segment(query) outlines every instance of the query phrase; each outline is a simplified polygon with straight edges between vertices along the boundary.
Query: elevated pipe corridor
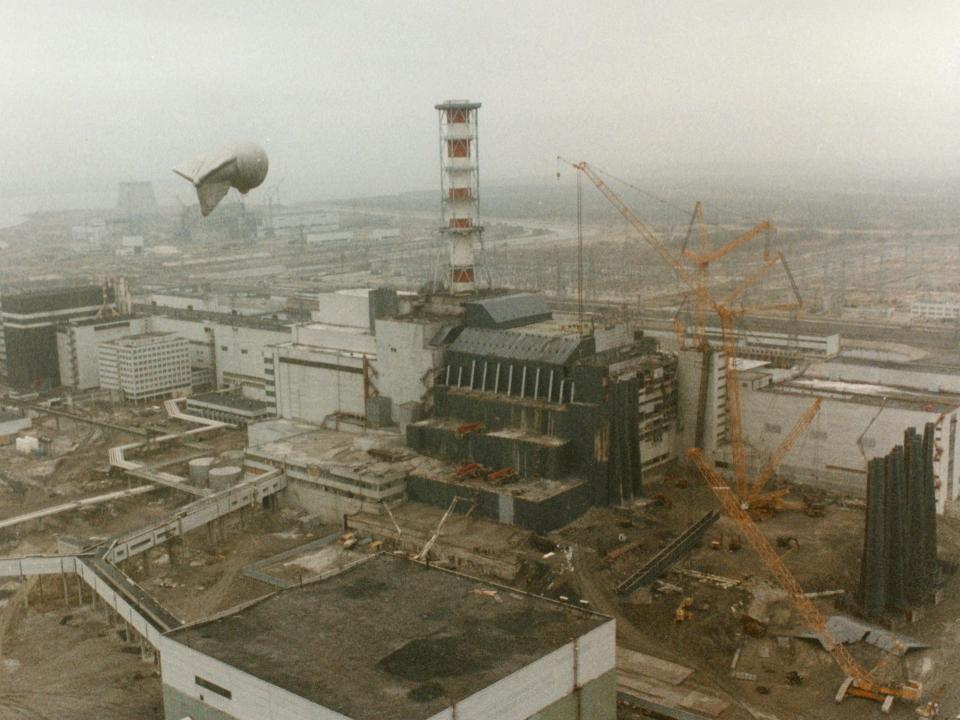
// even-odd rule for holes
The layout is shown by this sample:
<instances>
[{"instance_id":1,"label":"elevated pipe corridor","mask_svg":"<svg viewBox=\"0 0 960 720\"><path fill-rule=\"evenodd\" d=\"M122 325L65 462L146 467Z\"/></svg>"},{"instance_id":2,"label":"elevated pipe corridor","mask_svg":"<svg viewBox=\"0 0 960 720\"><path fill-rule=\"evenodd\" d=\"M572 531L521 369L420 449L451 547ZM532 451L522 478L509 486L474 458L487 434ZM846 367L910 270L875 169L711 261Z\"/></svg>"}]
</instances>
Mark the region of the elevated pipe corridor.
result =
<instances>
[{"instance_id":1,"label":"elevated pipe corridor","mask_svg":"<svg viewBox=\"0 0 960 720\"><path fill-rule=\"evenodd\" d=\"M49 576L61 576L64 602L69 605L72 594L67 577L74 576L78 606L85 600L84 584L89 589L91 601L96 605L97 599L123 621L128 634L133 631L156 652L161 635L185 624L161 605L145 590L119 569L118 564L162 545L171 553L171 543L186 533L210 524L235 511L254 506L286 488L286 478L282 469L272 469L220 492L189 486L181 476L154 471L143 464L125 458L125 452L151 444L166 442L233 426L225 423L183 413L175 399L165 402L168 415L175 419L198 424L197 428L152 438L143 442L122 445L109 449L110 465L127 471L132 476L150 480L153 484L70 502L0 521L0 529L78 508L151 492L161 485L191 492L202 497L176 511L166 519L118 536L88 551L62 555L34 555L0 558L0 578L17 578L23 583L27 578L40 577Z\"/></svg>"}]
</instances>

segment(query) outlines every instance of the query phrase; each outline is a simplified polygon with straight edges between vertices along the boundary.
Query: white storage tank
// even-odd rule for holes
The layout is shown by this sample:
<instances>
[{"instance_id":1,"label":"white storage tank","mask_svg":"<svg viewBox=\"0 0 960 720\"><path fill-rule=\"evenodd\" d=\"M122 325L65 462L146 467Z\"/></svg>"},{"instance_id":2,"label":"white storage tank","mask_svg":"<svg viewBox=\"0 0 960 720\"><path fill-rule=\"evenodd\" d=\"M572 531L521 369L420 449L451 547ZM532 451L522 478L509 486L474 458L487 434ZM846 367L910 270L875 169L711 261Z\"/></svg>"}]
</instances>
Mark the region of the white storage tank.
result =
<instances>
[{"instance_id":1,"label":"white storage tank","mask_svg":"<svg viewBox=\"0 0 960 720\"><path fill-rule=\"evenodd\" d=\"M194 484L203 487L207 486L211 466L215 463L215 459L210 457L201 457L192 459L188 463L188 468L190 481Z\"/></svg>"},{"instance_id":2,"label":"white storage tank","mask_svg":"<svg viewBox=\"0 0 960 720\"><path fill-rule=\"evenodd\" d=\"M209 484L211 488L218 491L226 489L238 483L242 476L242 468L237 466L225 466L209 469Z\"/></svg>"}]
</instances>

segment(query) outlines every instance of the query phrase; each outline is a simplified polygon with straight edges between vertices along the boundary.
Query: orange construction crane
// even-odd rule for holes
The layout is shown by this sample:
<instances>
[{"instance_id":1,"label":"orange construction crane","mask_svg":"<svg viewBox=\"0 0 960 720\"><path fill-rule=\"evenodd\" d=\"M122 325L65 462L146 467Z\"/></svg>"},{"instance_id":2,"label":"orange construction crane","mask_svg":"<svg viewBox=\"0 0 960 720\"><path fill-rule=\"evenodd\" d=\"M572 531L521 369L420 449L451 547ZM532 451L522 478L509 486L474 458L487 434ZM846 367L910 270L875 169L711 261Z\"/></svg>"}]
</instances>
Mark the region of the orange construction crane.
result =
<instances>
[{"instance_id":1,"label":"orange construction crane","mask_svg":"<svg viewBox=\"0 0 960 720\"><path fill-rule=\"evenodd\" d=\"M698 348L706 346L706 314L713 304L709 288L709 269L711 264L744 245L754 238L762 234L766 236L763 257L764 261L769 260L770 236L776 229L771 221L765 220L718 248L711 249L709 236L705 227L702 204L698 201L695 205L692 223L696 224L698 229L699 251L695 252L688 248L683 248L682 255L693 263L696 269L696 284L693 294L693 346Z\"/></svg>"},{"instance_id":2,"label":"orange construction crane","mask_svg":"<svg viewBox=\"0 0 960 720\"><path fill-rule=\"evenodd\" d=\"M771 477L775 474L781 463L803 433L807 430L819 411L822 403L821 398L816 398L805 411L797 423L790 431L780 445L760 470L756 477L747 489L747 495L741 498L741 504L746 506L752 513L762 513L773 512L782 507L782 498L789 494L789 490L781 490L770 493L764 493L764 488Z\"/></svg>"},{"instance_id":3,"label":"orange construction crane","mask_svg":"<svg viewBox=\"0 0 960 720\"><path fill-rule=\"evenodd\" d=\"M681 260L672 254L649 226L645 224L603 180L594 168L584 161L575 163L558 156L557 160L572 167L587 177L613 206L640 234L643 238L674 271L676 275L692 292L695 288L695 283L692 277L688 273Z\"/></svg>"},{"instance_id":4,"label":"orange construction crane","mask_svg":"<svg viewBox=\"0 0 960 720\"><path fill-rule=\"evenodd\" d=\"M711 307L720 318L723 352L729 438L738 493L745 500L768 506L781 500L785 493L763 495L761 491L768 478L752 486L758 489L752 494L747 479L746 454L742 423L739 380L736 367L737 347L737 326L739 319L750 313L775 310L794 311L803 306L797 285L782 253L770 254L770 235L775 228L767 219L717 249L711 249L703 218L702 204L696 203L688 234L688 238L696 224L699 243L699 253L684 248L682 256L695 264L696 277L692 278L681 261L670 252L650 227L640 220L626 204L603 180L596 169L584 161L575 163L558 156L558 160L569 165L587 177L604 196L673 270L678 279L691 290L694 301L694 345L706 354L710 351L705 335L706 310ZM709 289L709 265L762 234L766 234L762 265L743 278L719 301L714 299ZM795 301L749 308L732 306L744 293L764 278L778 265L784 269L793 292ZM679 344L683 347L683 331L679 318L674 319L674 328ZM702 418L698 416L697 447L701 445ZM700 383L701 407L707 390L705 381ZM802 429L794 428L791 434L799 435ZM705 356L704 368L708 367Z\"/></svg>"},{"instance_id":5,"label":"orange construction crane","mask_svg":"<svg viewBox=\"0 0 960 720\"><path fill-rule=\"evenodd\" d=\"M794 288L796 298L794 302L769 304L760 306L734 306L735 302L740 299L744 292L761 280L778 264L788 270L782 253L778 252L767 260L756 270L746 276L720 300L711 299L711 303L720 320L724 368L729 439L737 491L741 498L746 498L750 492L747 480L746 452L742 421L740 384L737 368L738 321L744 316L758 312L792 310L801 306L802 302Z\"/></svg>"},{"instance_id":6,"label":"orange construction crane","mask_svg":"<svg viewBox=\"0 0 960 720\"><path fill-rule=\"evenodd\" d=\"M749 515L741 506L739 499L723 478L710 464L698 448L690 448L687 453L718 498L726 512L733 520L769 570L787 593L800 614L847 676L835 697L838 703L848 696L862 697L883 703L882 710L887 713L896 698L918 703L922 695L922 684L912 680L901 684L884 684L860 665L843 644L836 639L828 629L825 619L813 602L805 594L799 583Z\"/></svg>"}]
</instances>

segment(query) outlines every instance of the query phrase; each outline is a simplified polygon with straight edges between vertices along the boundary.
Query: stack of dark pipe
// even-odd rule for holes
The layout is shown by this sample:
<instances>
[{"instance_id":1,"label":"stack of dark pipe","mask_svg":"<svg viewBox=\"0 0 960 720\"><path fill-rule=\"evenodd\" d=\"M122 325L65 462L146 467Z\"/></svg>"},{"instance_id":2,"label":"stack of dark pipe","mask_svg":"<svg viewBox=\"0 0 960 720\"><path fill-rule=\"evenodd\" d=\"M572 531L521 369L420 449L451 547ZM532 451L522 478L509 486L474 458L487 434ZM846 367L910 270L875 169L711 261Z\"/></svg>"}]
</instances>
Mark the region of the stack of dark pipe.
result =
<instances>
[{"instance_id":1,"label":"stack of dark pipe","mask_svg":"<svg viewBox=\"0 0 960 720\"><path fill-rule=\"evenodd\" d=\"M859 600L866 616L877 617L887 611L904 610L922 603L941 584L936 543L936 507L933 462L935 438L935 424L927 423L922 436L912 427L905 432L903 446L898 445L886 456L870 460L868 464L866 525Z\"/></svg>"}]
</instances>

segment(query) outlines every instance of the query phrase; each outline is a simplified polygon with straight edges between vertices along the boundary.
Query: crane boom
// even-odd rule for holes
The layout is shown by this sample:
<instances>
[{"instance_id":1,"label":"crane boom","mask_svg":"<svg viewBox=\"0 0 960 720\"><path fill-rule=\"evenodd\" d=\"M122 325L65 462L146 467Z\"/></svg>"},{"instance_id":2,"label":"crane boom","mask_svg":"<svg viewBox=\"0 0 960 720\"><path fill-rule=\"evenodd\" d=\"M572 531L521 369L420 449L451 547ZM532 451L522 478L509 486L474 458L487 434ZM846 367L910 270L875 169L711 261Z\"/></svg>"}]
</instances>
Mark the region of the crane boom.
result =
<instances>
[{"instance_id":1,"label":"crane boom","mask_svg":"<svg viewBox=\"0 0 960 720\"><path fill-rule=\"evenodd\" d=\"M726 482L710 464L698 448L690 448L687 453L718 498L725 511L736 524L766 566L787 593L805 622L816 634L823 645L852 682L844 684L844 692L878 700L897 697L913 701L919 701L922 690L918 682L891 687L887 687L878 682L873 675L862 667L842 643L837 640L829 630L824 617L810 599L805 594L802 587L749 515L741 506L737 497Z\"/></svg>"},{"instance_id":2,"label":"crane boom","mask_svg":"<svg viewBox=\"0 0 960 720\"><path fill-rule=\"evenodd\" d=\"M559 157L557 158L582 173L591 181L610 203L641 235L644 239L658 254L664 261L670 265L679 279L692 290L695 283L679 260L674 257L649 226L639 219L617 194L609 187L589 164L584 161L574 163Z\"/></svg>"},{"instance_id":3,"label":"crane boom","mask_svg":"<svg viewBox=\"0 0 960 720\"><path fill-rule=\"evenodd\" d=\"M688 257L698 264L708 264L714 262L729 253L745 244L762 233L767 232L772 232L775 228L774 224L768 220L764 220L724 245L708 253L696 253L688 249L684 251L684 255Z\"/></svg>"},{"instance_id":4,"label":"crane boom","mask_svg":"<svg viewBox=\"0 0 960 720\"><path fill-rule=\"evenodd\" d=\"M751 498L756 496L762 491L766 484L776 471L787 454L799 438L810 425L820 409L822 402L822 398L816 398L806 410L798 422L790 431L783 441L758 474L749 490Z\"/></svg>"}]
</instances>

